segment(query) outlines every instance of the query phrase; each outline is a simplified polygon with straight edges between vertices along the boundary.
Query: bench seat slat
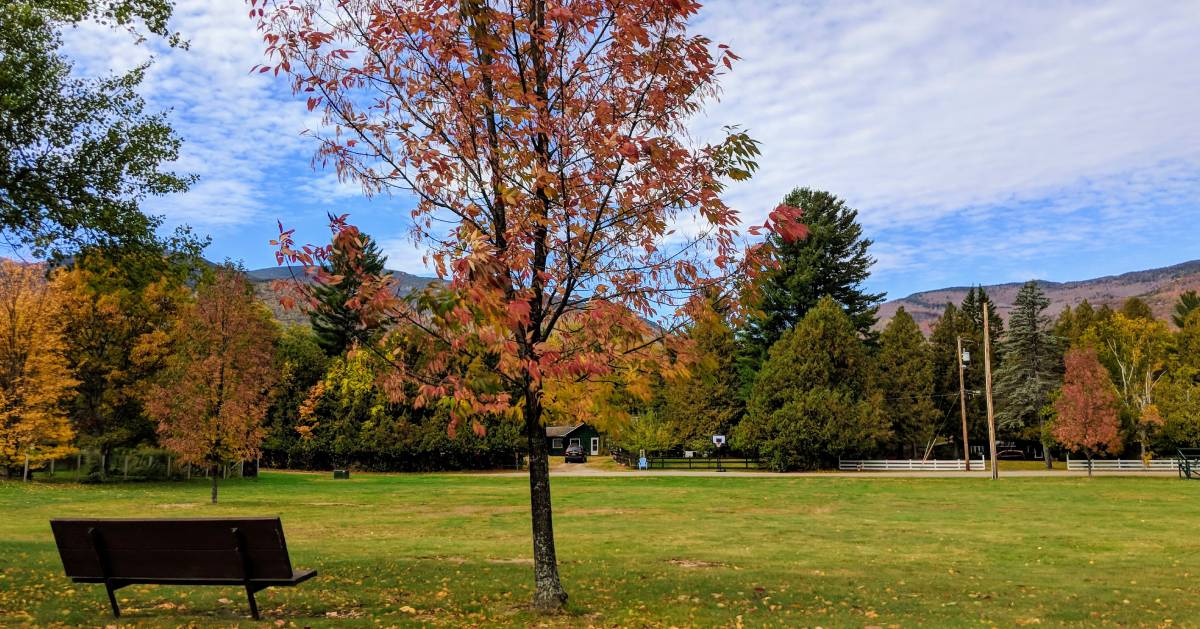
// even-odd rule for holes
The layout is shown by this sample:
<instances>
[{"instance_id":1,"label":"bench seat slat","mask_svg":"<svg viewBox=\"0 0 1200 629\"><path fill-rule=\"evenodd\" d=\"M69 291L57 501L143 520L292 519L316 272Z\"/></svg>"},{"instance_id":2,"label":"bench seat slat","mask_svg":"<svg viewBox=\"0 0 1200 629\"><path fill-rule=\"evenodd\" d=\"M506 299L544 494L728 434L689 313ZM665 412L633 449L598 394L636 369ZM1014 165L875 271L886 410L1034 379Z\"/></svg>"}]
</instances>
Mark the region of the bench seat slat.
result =
<instances>
[{"instance_id":1,"label":"bench seat slat","mask_svg":"<svg viewBox=\"0 0 1200 629\"><path fill-rule=\"evenodd\" d=\"M148 579L128 578L110 579L118 584L195 585L244 585L244 581L240 579L208 578L175 578L171 579L157 578ZM308 580L317 574L317 570L298 570L288 579L249 579L251 584L267 587L274 586L293 586ZM71 579L77 583L104 583L105 579L101 577L79 577Z\"/></svg>"}]
</instances>

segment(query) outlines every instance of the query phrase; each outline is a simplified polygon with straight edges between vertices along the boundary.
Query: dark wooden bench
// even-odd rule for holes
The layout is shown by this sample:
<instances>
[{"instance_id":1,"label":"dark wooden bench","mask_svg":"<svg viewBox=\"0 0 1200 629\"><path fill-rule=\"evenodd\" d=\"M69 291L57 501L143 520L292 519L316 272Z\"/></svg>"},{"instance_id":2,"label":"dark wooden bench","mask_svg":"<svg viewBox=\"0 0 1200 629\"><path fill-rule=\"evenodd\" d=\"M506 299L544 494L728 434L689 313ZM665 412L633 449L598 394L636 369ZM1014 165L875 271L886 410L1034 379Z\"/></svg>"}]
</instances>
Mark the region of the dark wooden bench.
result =
<instances>
[{"instance_id":1,"label":"dark wooden bench","mask_svg":"<svg viewBox=\"0 0 1200 629\"><path fill-rule=\"evenodd\" d=\"M292 568L279 518L203 518L195 519L51 519L51 526L67 576L77 583L104 583L115 617L121 616L114 590L133 584L198 585L239 585L245 588L253 617L260 619L254 593L271 586L294 586L315 576L316 570L297 571Z\"/></svg>"}]
</instances>

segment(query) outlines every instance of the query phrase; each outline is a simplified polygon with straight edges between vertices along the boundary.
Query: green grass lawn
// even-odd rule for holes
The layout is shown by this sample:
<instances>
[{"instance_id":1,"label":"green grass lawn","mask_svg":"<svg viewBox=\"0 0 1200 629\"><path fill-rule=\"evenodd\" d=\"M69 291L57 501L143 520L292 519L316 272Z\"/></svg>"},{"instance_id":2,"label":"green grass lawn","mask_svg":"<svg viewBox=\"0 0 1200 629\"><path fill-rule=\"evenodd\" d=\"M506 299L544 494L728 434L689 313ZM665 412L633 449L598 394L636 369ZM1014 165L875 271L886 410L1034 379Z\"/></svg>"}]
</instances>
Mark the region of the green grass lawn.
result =
<instances>
[{"instance_id":1,"label":"green grass lawn","mask_svg":"<svg viewBox=\"0 0 1200 629\"><path fill-rule=\"evenodd\" d=\"M102 586L73 584L63 577L47 521L54 516L154 516L281 515L295 566L318 569L321 576L298 587L268 590L259 595L265 626L673 626L963 627L968 626L1200 626L1200 537L1200 484L1165 478L1064 478L978 479L637 477L556 479L554 483L557 540L562 576L571 597L567 614L541 619L526 608L531 589L527 485L525 479L466 475L363 475L337 482L324 475L267 473L260 479L224 483L219 506L209 506L204 482L83 486L64 483L0 483L0 625L112 625ZM125 611L122 624L161 626L253 624L239 588L136 586L118 591Z\"/></svg>"}]
</instances>

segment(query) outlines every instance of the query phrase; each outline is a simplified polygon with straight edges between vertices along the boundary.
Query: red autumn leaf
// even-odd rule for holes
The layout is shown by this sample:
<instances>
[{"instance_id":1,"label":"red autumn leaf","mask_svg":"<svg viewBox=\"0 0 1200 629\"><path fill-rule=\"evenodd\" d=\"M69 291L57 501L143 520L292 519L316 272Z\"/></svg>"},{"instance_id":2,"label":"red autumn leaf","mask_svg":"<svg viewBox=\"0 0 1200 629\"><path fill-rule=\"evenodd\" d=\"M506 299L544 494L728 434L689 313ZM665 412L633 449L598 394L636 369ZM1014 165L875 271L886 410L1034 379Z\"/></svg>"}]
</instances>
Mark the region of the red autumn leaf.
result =
<instances>
[{"instance_id":1,"label":"red autumn leaf","mask_svg":"<svg viewBox=\"0 0 1200 629\"><path fill-rule=\"evenodd\" d=\"M785 243L793 243L807 238L809 231L807 226L801 223L802 209L784 204L779 204L770 214L765 226L778 234Z\"/></svg>"}]
</instances>

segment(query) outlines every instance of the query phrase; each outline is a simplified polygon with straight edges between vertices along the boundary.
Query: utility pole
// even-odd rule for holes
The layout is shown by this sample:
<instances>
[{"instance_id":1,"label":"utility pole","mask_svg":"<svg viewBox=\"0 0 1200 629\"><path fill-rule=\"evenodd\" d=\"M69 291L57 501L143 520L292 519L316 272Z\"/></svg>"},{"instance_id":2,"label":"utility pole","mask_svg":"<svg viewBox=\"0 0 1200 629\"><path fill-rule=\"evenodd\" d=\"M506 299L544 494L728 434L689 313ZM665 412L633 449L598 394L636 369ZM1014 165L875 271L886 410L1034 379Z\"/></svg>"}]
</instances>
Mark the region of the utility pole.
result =
<instances>
[{"instance_id":1,"label":"utility pole","mask_svg":"<svg viewBox=\"0 0 1200 629\"><path fill-rule=\"evenodd\" d=\"M957 336L957 358L959 381L960 405L963 441L963 452L965 471L971 471L969 441L965 400L964 368L962 338L961 336Z\"/></svg>"},{"instance_id":2,"label":"utility pole","mask_svg":"<svg viewBox=\"0 0 1200 629\"><path fill-rule=\"evenodd\" d=\"M989 301L982 300L985 373L985 389L991 462L991 476L993 480L998 479L998 467L996 437L993 406L990 343L989 314Z\"/></svg>"}]
</instances>

